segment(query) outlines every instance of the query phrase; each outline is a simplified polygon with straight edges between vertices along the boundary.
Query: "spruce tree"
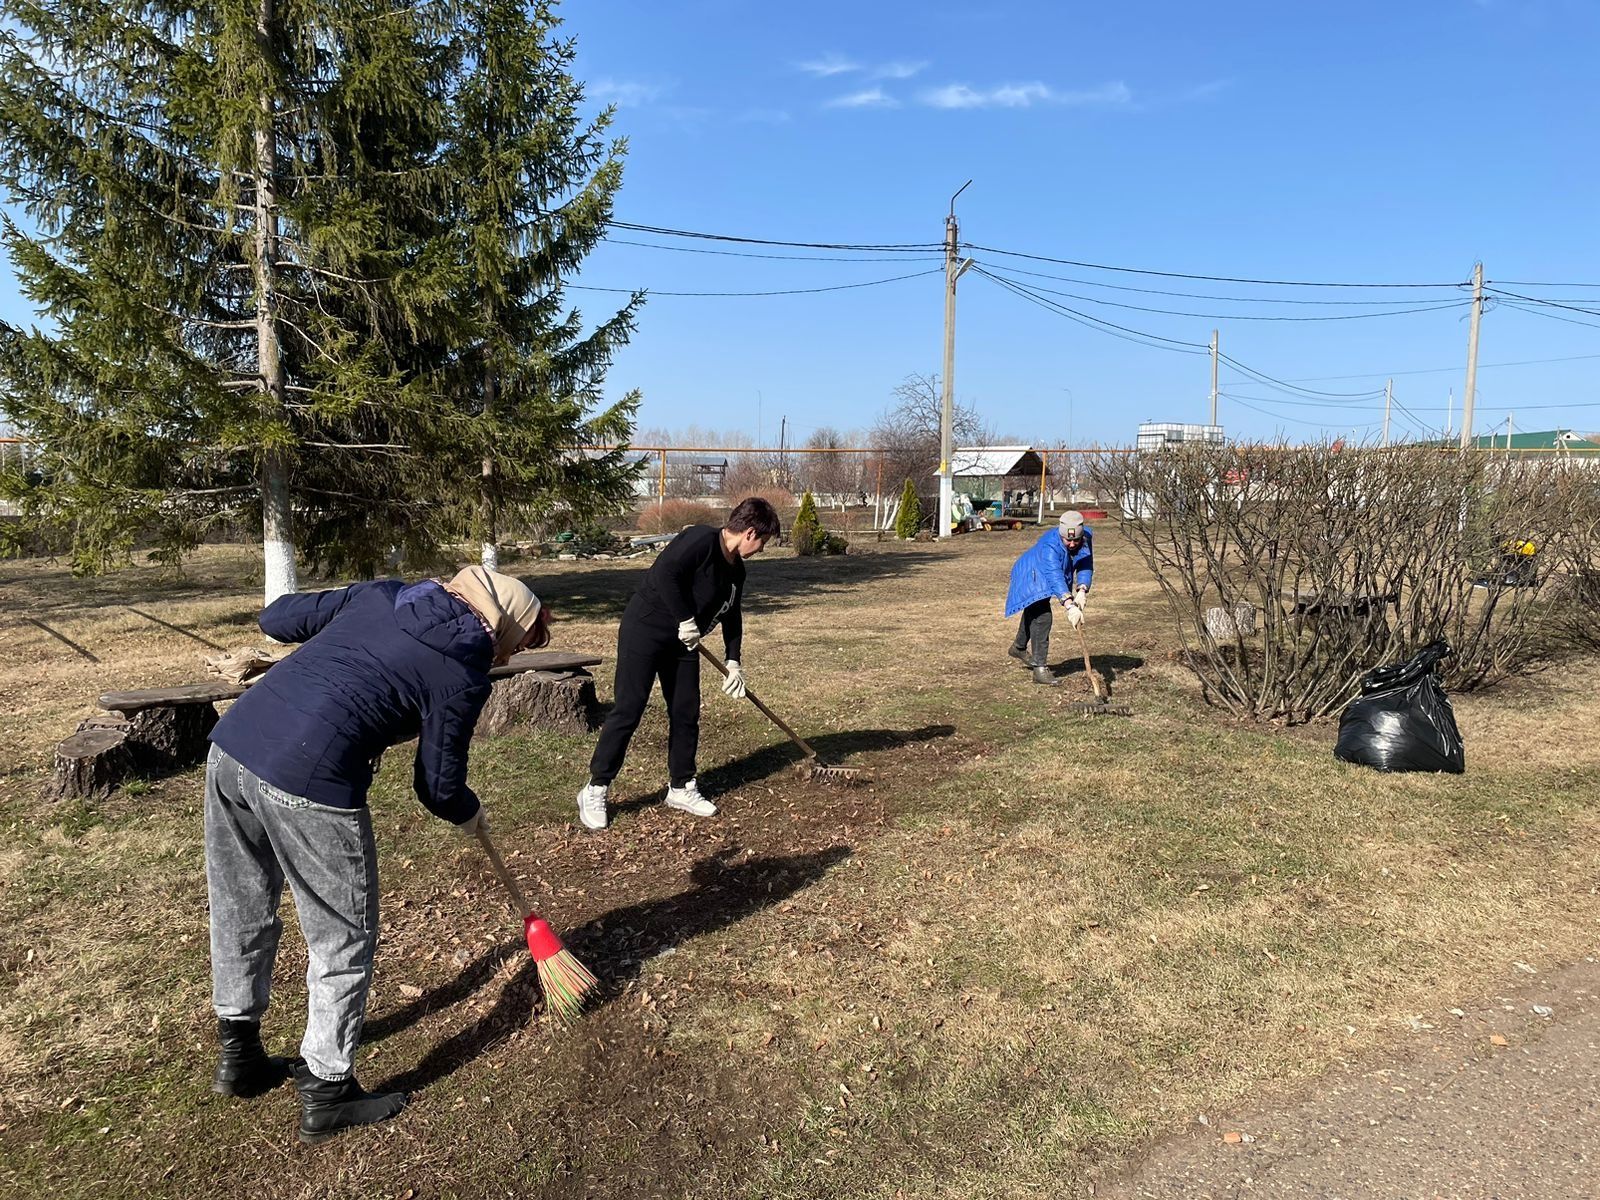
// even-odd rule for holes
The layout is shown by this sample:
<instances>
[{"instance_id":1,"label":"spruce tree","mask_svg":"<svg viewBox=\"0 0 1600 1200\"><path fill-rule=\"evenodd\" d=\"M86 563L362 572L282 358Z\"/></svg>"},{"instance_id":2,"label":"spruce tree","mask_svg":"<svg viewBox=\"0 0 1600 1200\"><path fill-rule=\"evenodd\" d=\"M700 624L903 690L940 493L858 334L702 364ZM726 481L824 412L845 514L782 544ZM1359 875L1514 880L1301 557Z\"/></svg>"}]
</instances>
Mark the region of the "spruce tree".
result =
<instances>
[{"instance_id":1,"label":"spruce tree","mask_svg":"<svg viewBox=\"0 0 1600 1200\"><path fill-rule=\"evenodd\" d=\"M0 402L13 423L39 441L46 482L23 495L28 515L70 527L76 567L102 568L146 538L174 558L219 524L261 522L267 599L296 587L295 522L331 510L400 528L427 502L392 469L426 453L420 438L443 428L440 402L406 373L410 338L451 290L449 257L429 252L441 232L417 218L442 120L439 7L266 0L201 7L88 0L0 0L0 182L38 228L38 236L8 221L3 235L24 291L51 322L47 329L0 328Z\"/></svg>"},{"instance_id":2,"label":"spruce tree","mask_svg":"<svg viewBox=\"0 0 1600 1200\"><path fill-rule=\"evenodd\" d=\"M467 332L448 391L473 422L476 455L459 463L459 482L474 478L476 486L456 493L468 531L481 543L485 565L497 562L496 544L508 521L566 511L580 519L628 500L634 471L619 451L562 454L562 447L624 443L631 434L636 392L609 406L600 405L605 369L632 331L642 293L586 333L579 312L566 308L561 285L604 236L622 176L623 142L607 140L611 111L589 121L579 114L584 91L571 74L575 43L557 37L558 21L548 0L467 0L461 11L459 68L451 79L450 124L457 133L442 161L452 192L452 232L462 257L461 326Z\"/></svg>"},{"instance_id":3,"label":"spruce tree","mask_svg":"<svg viewBox=\"0 0 1600 1200\"><path fill-rule=\"evenodd\" d=\"M919 530L922 518L920 501L912 479L906 478L897 511L895 527L897 537L903 539L914 538Z\"/></svg>"},{"instance_id":4,"label":"spruce tree","mask_svg":"<svg viewBox=\"0 0 1600 1200\"><path fill-rule=\"evenodd\" d=\"M141 538L175 559L212 528L261 522L268 600L296 586L296 553L330 572L372 573L392 548L417 561L478 526L489 537L498 507L620 499L628 473L618 455L558 455L556 446L625 440L636 397L594 413L604 368L631 328L639 297L586 337L559 284L601 236L620 177L621 146L602 142L606 121L580 122L571 43L554 41L551 10L476 0L476 5L260 0L198 10L146 1L127 6L92 0L0 0L0 182L40 233L6 223L3 235L25 292L50 320L46 330L0 327L0 410L41 445L42 481L9 480L32 520L70 528L76 567L96 570L126 555Z\"/></svg>"}]
</instances>

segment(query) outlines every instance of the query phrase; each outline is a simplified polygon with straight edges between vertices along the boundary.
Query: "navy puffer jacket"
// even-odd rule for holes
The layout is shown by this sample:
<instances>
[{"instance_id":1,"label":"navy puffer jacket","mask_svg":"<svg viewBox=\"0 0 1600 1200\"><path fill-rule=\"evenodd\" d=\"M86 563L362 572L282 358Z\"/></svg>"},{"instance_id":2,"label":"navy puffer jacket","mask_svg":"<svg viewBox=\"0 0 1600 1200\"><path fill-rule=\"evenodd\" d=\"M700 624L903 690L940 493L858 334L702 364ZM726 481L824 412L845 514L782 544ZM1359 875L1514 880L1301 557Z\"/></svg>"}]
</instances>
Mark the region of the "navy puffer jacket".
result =
<instances>
[{"instance_id":1,"label":"navy puffer jacket","mask_svg":"<svg viewBox=\"0 0 1600 1200\"><path fill-rule=\"evenodd\" d=\"M418 799L437 816L455 823L470 819L480 804L466 783L469 742L479 714L490 694L491 640L471 608L432 580L408 586L398 581L373 581L331 591L285 595L268 606L259 617L260 629L277 641L306 643L272 668L229 708L212 731L211 741L259 777L284 792L337 808L364 807L377 757L390 746L419 737L413 781Z\"/></svg>"}]
</instances>

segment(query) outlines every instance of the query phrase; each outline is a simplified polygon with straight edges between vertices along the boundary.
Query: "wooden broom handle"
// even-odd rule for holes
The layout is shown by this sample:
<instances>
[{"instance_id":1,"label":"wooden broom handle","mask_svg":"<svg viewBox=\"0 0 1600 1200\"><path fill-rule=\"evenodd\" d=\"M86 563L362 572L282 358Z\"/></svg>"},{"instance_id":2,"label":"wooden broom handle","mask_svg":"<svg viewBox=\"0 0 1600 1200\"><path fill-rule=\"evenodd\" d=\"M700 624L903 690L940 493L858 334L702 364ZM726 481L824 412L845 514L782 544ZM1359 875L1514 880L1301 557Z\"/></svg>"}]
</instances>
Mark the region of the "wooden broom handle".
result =
<instances>
[{"instance_id":1,"label":"wooden broom handle","mask_svg":"<svg viewBox=\"0 0 1600 1200\"><path fill-rule=\"evenodd\" d=\"M492 841L488 832L480 820L476 830L476 836L489 858L495 872L509 894L520 915L526 918L533 910L505 865Z\"/></svg>"},{"instance_id":2,"label":"wooden broom handle","mask_svg":"<svg viewBox=\"0 0 1600 1200\"><path fill-rule=\"evenodd\" d=\"M818 758L817 752L784 721L761 701L759 697L747 685L744 696L771 721L788 735L802 750L810 758ZM726 666L708 649L703 640L697 644L697 649L703 657L725 677L729 674Z\"/></svg>"}]
</instances>

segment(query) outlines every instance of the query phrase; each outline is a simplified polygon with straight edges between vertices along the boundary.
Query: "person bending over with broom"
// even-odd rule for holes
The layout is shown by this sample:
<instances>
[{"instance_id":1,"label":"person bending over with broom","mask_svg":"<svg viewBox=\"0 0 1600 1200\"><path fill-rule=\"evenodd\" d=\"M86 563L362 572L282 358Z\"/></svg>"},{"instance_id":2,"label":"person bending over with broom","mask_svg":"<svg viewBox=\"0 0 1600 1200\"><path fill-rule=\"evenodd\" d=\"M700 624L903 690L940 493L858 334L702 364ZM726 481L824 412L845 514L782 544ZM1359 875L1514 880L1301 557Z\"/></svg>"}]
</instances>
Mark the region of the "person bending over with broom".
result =
<instances>
[{"instance_id":1,"label":"person bending over with broom","mask_svg":"<svg viewBox=\"0 0 1600 1200\"><path fill-rule=\"evenodd\" d=\"M222 1050L213 1090L240 1098L260 1095L293 1075L301 1104L299 1140L315 1144L344 1129L390 1119L405 1105L403 1093L367 1093L354 1075L378 932L378 877L367 797L377 758L387 747L418 737L413 786L422 805L469 836L488 826L482 804L467 784L468 745L479 713L490 694L490 668L518 651L548 643L548 612L529 588L512 577L472 566L447 581L372 581L337 590L281 596L260 614L259 626L270 638L304 645L276 665L227 710L210 735L205 791L205 841L214 1004ZM308 950L308 1015L298 1061L267 1056L260 1035L281 928L278 911L284 883L288 882Z\"/></svg>"},{"instance_id":2,"label":"person bending over with broom","mask_svg":"<svg viewBox=\"0 0 1600 1200\"><path fill-rule=\"evenodd\" d=\"M1004 616L1022 615L1015 639L1006 653L1030 667L1035 684L1055 687L1060 682L1047 667L1049 637L1052 624L1051 600L1060 599L1070 625L1081 626L1093 573L1092 531L1084 525L1081 513L1073 509L1061 514L1058 529L1047 532L1019 557L1012 568Z\"/></svg>"},{"instance_id":3,"label":"person bending over with broom","mask_svg":"<svg viewBox=\"0 0 1600 1200\"><path fill-rule=\"evenodd\" d=\"M700 640L722 621L727 673L722 690L736 699L746 694L740 657L742 645L742 595L746 576L744 560L759 553L782 529L773 505L759 497L749 497L733 508L725 527L689 526L677 535L649 568L624 611L618 634L613 707L604 723L590 765L590 780L577 795L579 820L590 831L607 827L609 786L618 774L657 677L669 712L667 805L695 815L715 816L717 807L699 792L696 767L700 701Z\"/></svg>"}]
</instances>

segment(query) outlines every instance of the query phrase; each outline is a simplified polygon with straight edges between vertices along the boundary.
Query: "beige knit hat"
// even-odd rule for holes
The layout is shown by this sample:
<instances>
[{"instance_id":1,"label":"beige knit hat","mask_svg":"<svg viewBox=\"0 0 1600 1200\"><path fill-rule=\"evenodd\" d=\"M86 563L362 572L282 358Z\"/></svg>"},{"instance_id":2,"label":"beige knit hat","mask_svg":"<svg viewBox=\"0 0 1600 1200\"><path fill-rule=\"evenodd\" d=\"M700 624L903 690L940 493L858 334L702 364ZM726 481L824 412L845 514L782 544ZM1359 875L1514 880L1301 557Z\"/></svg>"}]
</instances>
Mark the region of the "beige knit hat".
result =
<instances>
[{"instance_id":1,"label":"beige knit hat","mask_svg":"<svg viewBox=\"0 0 1600 1200\"><path fill-rule=\"evenodd\" d=\"M1059 519L1060 528L1065 532L1077 532L1083 530L1084 520L1082 513L1077 510L1069 510L1062 513Z\"/></svg>"},{"instance_id":2,"label":"beige knit hat","mask_svg":"<svg viewBox=\"0 0 1600 1200\"><path fill-rule=\"evenodd\" d=\"M541 602L525 584L511 576L492 571L481 566L473 566L462 570L444 584L446 590L468 604L492 631L495 662L505 662L533 629L541 610Z\"/></svg>"}]
</instances>

